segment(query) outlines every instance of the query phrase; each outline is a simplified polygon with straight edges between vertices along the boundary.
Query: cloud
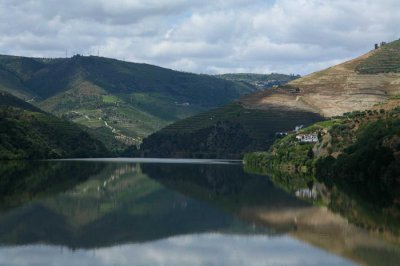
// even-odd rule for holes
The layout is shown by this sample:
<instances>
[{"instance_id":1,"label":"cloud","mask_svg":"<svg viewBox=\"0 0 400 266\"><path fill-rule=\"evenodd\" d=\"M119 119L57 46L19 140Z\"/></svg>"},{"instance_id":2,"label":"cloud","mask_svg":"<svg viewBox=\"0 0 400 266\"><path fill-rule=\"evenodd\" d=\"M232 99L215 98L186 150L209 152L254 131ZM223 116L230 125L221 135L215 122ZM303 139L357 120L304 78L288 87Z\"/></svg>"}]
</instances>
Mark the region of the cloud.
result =
<instances>
[{"instance_id":1,"label":"cloud","mask_svg":"<svg viewBox=\"0 0 400 266\"><path fill-rule=\"evenodd\" d=\"M351 1L339 0L302 0L298 1L282 0L269 1L261 0L151 0L147 1L131 0L73 0L67 1L45 0L0 0L0 53L30 56L59 57L64 55L67 48L69 53L96 54L98 50L102 56L149 63L186 71L205 73L238 72L277 72L305 74L328 66L334 62L348 59L369 51L376 42L393 40L400 38L400 2L395 0L374 1L370 0Z\"/></svg>"}]
</instances>

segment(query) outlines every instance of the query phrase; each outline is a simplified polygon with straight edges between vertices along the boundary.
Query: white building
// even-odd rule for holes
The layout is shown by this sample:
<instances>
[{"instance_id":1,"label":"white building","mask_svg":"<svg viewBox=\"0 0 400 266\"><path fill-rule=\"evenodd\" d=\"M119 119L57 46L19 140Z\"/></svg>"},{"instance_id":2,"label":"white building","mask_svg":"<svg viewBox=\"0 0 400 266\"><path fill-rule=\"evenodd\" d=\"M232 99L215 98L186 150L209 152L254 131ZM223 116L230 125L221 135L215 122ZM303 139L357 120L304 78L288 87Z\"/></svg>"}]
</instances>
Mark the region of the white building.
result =
<instances>
[{"instance_id":1,"label":"white building","mask_svg":"<svg viewBox=\"0 0 400 266\"><path fill-rule=\"evenodd\" d=\"M297 140L303 143L311 143L318 142L318 135L317 133L313 133L311 134L298 134L296 137Z\"/></svg>"}]
</instances>

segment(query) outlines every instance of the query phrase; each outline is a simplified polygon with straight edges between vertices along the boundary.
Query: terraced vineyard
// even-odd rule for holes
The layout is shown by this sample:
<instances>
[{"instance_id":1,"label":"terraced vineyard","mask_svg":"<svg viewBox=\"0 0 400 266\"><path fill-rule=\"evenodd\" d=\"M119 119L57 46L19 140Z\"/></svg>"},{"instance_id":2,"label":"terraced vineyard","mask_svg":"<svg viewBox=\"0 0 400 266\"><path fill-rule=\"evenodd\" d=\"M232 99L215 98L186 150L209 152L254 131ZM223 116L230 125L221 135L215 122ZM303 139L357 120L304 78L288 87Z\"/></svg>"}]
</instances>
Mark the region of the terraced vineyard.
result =
<instances>
[{"instance_id":1,"label":"terraced vineyard","mask_svg":"<svg viewBox=\"0 0 400 266\"><path fill-rule=\"evenodd\" d=\"M367 110L373 108L376 104L384 105L393 97L400 94L400 41L394 41L383 46L351 60L305 76L290 82L285 86L274 89L251 94L242 100L249 108L268 109L272 106L278 106L300 110L306 110L319 113L326 117L330 117L339 116L347 112ZM298 91L291 91L284 88L293 87Z\"/></svg>"},{"instance_id":2,"label":"terraced vineyard","mask_svg":"<svg viewBox=\"0 0 400 266\"><path fill-rule=\"evenodd\" d=\"M169 156L187 156L191 157L204 156L211 157L216 156L235 157L239 157L243 152L252 150L265 149L271 145L275 138L277 132L288 131L292 130L298 125L309 125L324 118L315 113L278 108L266 110L249 109L244 107L237 101L226 106L214 109L177 122L167 127L145 139L141 147L142 152L147 156L160 156L164 157Z\"/></svg>"},{"instance_id":3,"label":"terraced vineyard","mask_svg":"<svg viewBox=\"0 0 400 266\"><path fill-rule=\"evenodd\" d=\"M312 123L320 118L318 115L311 115L307 112L302 112L286 110L286 111L275 109L265 110L249 109L245 108L240 104L235 102L226 106L214 109L177 122L163 129L164 132L191 132L212 126L218 122L228 121L242 125L249 133L253 137L260 140L265 138L269 135L279 131L286 131L293 130L296 125L303 124L308 124Z\"/></svg>"},{"instance_id":4,"label":"terraced vineyard","mask_svg":"<svg viewBox=\"0 0 400 266\"><path fill-rule=\"evenodd\" d=\"M400 40L398 40L382 46L377 50L372 55L362 62L356 67L356 71L361 74L368 74L391 73L400 73Z\"/></svg>"}]
</instances>

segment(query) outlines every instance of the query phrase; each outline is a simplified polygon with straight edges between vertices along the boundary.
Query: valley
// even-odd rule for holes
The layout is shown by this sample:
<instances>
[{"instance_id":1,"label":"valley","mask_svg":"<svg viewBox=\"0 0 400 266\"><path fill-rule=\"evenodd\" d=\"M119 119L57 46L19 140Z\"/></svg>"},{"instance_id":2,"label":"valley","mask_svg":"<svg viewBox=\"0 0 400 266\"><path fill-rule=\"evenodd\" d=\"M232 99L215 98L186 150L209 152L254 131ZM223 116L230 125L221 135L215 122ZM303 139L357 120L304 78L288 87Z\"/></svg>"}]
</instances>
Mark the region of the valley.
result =
<instances>
[{"instance_id":1,"label":"valley","mask_svg":"<svg viewBox=\"0 0 400 266\"><path fill-rule=\"evenodd\" d=\"M115 152L120 152L131 146L138 146L146 136L176 121L227 103L238 98L243 95L257 90L256 86L248 82L238 82L233 79L226 79L218 77L180 72L146 64L133 63L100 57L75 55L71 58L45 59L0 55L0 90L10 93L48 112L61 118L88 127L88 133L99 139L111 150ZM256 80L267 82L271 79L274 84L298 78L294 76L273 74L269 75L257 76Z\"/></svg>"},{"instance_id":2,"label":"valley","mask_svg":"<svg viewBox=\"0 0 400 266\"><path fill-rule=\"evenodd\" d=\"M0 0L0 266L107 266L111 265L220 266L399 266L400 260L400 28L400 1L243 0L201 1L176 0L52 1L45 0L23 1Z\"/></svg>"}]
</instances>

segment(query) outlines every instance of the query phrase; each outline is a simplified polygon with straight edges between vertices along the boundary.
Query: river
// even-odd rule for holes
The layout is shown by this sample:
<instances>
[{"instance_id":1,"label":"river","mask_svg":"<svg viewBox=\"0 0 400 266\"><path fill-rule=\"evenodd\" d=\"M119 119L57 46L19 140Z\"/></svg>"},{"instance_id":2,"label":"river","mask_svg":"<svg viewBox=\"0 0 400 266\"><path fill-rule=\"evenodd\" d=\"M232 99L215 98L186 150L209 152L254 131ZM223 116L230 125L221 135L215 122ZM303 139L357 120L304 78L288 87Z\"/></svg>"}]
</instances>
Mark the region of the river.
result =
<instances>
[{"instance_id":1,"label":"river","mask_svg":"<svg viewBox=\"0 0 400 266\"><path fill-rule=\"evenodd\" d=\"M241 161L214 160L137 159L78 159L55 161L1 163L0 171L0 265L321 265L395 265L400 259L400 250L396 236L391 239L357 227L325 207L316 206L284 191L273 183L268 177L244 172Z\"/></svg>"}]
</instances>

